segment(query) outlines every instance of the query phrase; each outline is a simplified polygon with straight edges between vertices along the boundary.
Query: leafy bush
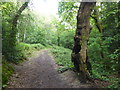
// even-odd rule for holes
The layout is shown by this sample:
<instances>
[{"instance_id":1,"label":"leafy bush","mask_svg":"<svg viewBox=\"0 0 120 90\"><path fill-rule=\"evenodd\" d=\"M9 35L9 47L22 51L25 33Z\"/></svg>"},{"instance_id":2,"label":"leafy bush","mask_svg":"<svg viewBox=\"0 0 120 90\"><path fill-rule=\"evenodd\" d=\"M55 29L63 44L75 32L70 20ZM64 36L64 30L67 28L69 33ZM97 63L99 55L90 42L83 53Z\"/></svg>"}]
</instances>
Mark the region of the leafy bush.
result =
<instances>
[{"instance_id":1,"label":"leafy bush","mask_svg":"<svg viewBox=\"0 0 120 90\"><path fill-rule=\"evenodd\" d=\"M18 51L14 51L14 56L13 60L15 60L12 62L17 63L19 63L25 59L32 54L32 52L36 50L40 50L46 47L42 46L44 45L38 44L30 44L24 43L20 43L16 46L16 50ZM2 79L3 87L5 87L11 75L13 74L14 70L13 66L10 64L11 63L6 60L3 60L2 67L3 71L2 69L3 73L2 71Z\"/></svg>"},{"instance_id":2,"label":"leafy bush","mask_svg":"<svg viewBox=\"0 0 120 90\"><path fill-rule=\"evenodd\" d=\"M14 70L13 66L8 62L5 60L3 60L2 65L2 83L3 87L5 87L11 75L13 74Z\"/></svg>"},{"instance_id":3,"label":"leafy bush","mask_svg":"<svg viewBox=\"0 0 120 90\"><path fill-rule=\"evenodd\" d=\"M75 31L73 30L69 31L65 31L61 32L60 39L60 44L62 47L72 49L73 48L74 40L74 35Z\"/></svg>"},{"instance_id":4,"label":"leafy bush","mask_svg":"<svg viewBox=\"0 0 120 90\"><path fill-rule=\"evenodd\" d=\"M46 47L41 44L31 44L32 49L40 50L45 48Z\"/></svg>"},{"instance_id":5,"label":"leafy bush","mask_svg":"<svg viewBox=\"0 0 120 90\"><path fill-rule=\"evenodd\" d=\"M27 57L31 55L32 51L36 50L40 50L44 48L46 48L41 44L30 44L24 43L20 43L18 44L17 44L15 48L14 47L14 51L13 49L12 52L7 53L7 60L10 61L14 62L15 63L19 63L19 61L27 59Z\"/></svg>"},{"instance_id":6,"label":"leafy bush","mask_svg":"<svg viewBox=\"0 0 120 90\"><path fill-rule=\"evenodd\" d=\"M111 53L109 49L111 47L110 44L111 43L112 43L113 38L111 37L112 38L108 37L104 38L103 42L102 40L102 45L101 47L100 44L101 36L97 29L93 29L91 33L90 34L88 49L89 61L91 62L92 68L92 74L93 72L92 77L94 78L98 78L112 83L113 84L107 87L112 88L118 87L118 79L115 77L114 77L114 73L115 74L119 72L116 71L119 71L119 65L118 61L119 53L118 54L119 49L113 50L111 50L115 52L113 53ZM101 57L101 52L103 52L104 56L104 58ZM111 77L110 77L108 77L112 74L114 78L113 80ZM115 82L115 83L113 82L114 80ZM101 48L102 47L102 50Z\"/></svg>"},{"instance_id":7,"label":"leafy bush","mask_svg":"<svg viewBox=\"0 0 120 90\"><path fill-rule=\"evenodd\" d=\"M30 44L24 43L20 43L17 45L17 49L21 52L24 53L25 58L26 57L31 55L32 51L36 50L40 50L46 47L41 44Z\"/></svg>"},{"instance_id":8,"label":"leafy bush","mask_svg":"<svg viewBox=\"0 0 120 90\"><path fill-rule=\"evenodd\" d=\"M56 63L60 66L63 66L58 69L61 73L63 71L74 67L73 63L71 61L71 50L70 49L62 48L64 47L53 46L53 50L52 48L51 51L55 58Z\"/></svg>"}]
</instances>

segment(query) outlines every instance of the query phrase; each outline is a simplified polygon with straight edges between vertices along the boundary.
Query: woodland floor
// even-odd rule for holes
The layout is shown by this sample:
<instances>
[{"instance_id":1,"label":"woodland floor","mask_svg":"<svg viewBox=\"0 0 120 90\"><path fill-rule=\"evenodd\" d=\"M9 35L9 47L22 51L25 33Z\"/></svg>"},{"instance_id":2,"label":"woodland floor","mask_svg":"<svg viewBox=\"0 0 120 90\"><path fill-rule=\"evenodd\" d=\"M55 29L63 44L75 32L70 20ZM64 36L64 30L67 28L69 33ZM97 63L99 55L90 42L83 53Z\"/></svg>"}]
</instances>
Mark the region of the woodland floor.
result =
<instances>
[{"instance_id":1,"label":"woodland floor","mask_svg":"<svg viewBox=\"0 0 120 90\"><path fill-rule=\"evenodd\" d=\"M58 67L55 63L55 62L52 55L50 55L49 50L42 50L40 51L34 54L36 54L36 55L30 58L29 59L29 60L18 65L15 65L15 72L11 78L11 79L7 88L96 88L96 85L94 83L88 82L86 84L80 83L80 82L76 74L75 73L75 72L69 70L63 73L56 72L58 71L56 70Z\"/></svg>"}]
</instances>

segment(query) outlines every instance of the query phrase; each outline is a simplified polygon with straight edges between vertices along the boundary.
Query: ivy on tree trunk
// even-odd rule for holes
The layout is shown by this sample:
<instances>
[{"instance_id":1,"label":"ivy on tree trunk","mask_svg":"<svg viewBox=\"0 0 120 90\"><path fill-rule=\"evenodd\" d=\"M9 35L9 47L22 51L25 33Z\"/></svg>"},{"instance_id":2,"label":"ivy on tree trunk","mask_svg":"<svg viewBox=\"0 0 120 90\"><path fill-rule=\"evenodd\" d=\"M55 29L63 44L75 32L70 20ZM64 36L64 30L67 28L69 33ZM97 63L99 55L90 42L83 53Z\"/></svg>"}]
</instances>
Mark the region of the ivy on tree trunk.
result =
<instances>
[{"instance_id":1,"label":"ivy on tree trunk","mask_svg":"<svg viewBox=\"0 0 120 90\"><path fill-rule=\"evenodd\" d=\"M27 7L29 2L25 2L16 13L11 23L12 23L12 29L10 31L9 35L8 44L9 50L7 50L6 56L8 60L11 59L9 60L14 60L14 52L16 49L15 48L17 40L16 37L18 31L17 30L17 22L23 10Z\"/></svg>"}]
</instances>

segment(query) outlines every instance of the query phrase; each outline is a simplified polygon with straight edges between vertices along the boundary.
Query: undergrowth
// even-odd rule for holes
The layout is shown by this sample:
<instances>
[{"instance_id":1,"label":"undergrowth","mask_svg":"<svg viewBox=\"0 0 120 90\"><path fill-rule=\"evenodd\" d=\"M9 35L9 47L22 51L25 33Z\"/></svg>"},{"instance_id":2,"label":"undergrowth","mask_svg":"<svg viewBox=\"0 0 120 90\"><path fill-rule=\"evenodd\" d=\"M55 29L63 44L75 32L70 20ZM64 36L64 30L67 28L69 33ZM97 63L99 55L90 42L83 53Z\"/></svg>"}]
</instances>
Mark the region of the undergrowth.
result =
<instances>
[{"instance_id":1,"label":"undergrowth","mask_svg":"<svg viewBox=\"0 0 120 90\"><path fill-rule=\"evenodd\" d=\"M74 66L72 62L71 61L71 52L73 52L69 49L57 46L51 46L47 45L47 48L51 48L50 50L52 54L53 54L55 58L56 64L58 64L59 68L58 69L59 72L63 72L69 69L70 69L74 68ZM120 78L119 78L112 76L114 77L109 77L111 73L107 71L103 70L103 66L102 65L104 64L100 63L91 62L92 66L92 71L93 75L92 76L93 78L97 78L101 79L105 81L107 81L113 83L109 86L105 88L119 88ZM34 51L41 50L41 49L45 49L46 47L40 44L31 44L21 43L17 45L17 49L25 56L23 57L22 55L17 55L21 57L22 56L22 60L18 60L17 63L19 63L28 57L30 57ZM2 80L3 86L1 87L5 87L6 86L8 81L10 77L14 72L14 67L10 64L11 63L5 60L3 60L3 65L2 63L3 68L2 71L3 69L2 77L3 75ZM116 74L114 73L112 72L112 74Z\"/></svg>"},{"instance_id":2,"label":"undergrowth","mask_svg":"<svg viewBox=\"0 0 120 90\"><path fill-rule=\"evenodd\" d=\"M118 77L118 73L113 71L113 70L108 69L110 70L106 69L105 68L105 67L103 63L101 62L98 63L91 61L92 67L92 74L93 72L92 76L93 78L98 79L109 82L111 85L104 87L105 88L119 88L120 86L120 78Z\"/></svg>"},{"instance_id":3,"label":"undergrowth","mask_svg":"<svg viewBox=\"0 0 120 90\"><path fill-rule=\"evenodd\" d=\"M31 44L23 43L19 43L17 46L18 50L22 52L23 53L24 53L25 58L29 56L31 56L31 55L33 51L37 51L45 48L46 47L41 44Z\"/></svg>"},{"instance_id":4,"label":"undergrowth","mask_svg":"<svg viewBox=\"0 0 120 90\"><path fill-rule=\"evenodd\" d=\"M11 63L5 60L3 60L2 65L2 86L3 88L7 86L7 83L10 77L14 72L14 68L11 64Z\"/></svg>"},{"instance_id":5,"label":"undergrowth","mask_svg":"<svg viewBox=\"0 0 120 90\"><path fill-rule=\"evenodd\" d=\"M71 61L71 50L66 48L56 46L53 46L52 50L51 48L51 51L55 58L56 64L58 64L59 68L58 69L59 72L63 72L74 67L73 63Z\"/></svg>"},{"instance_id":6,"label":"undergrowth","mask_svg":"<svg viewBox=\"0 0 120 90\"><path fill-rule=\"evenodd\" d=\"M15 60L11 62L12 61L9 61L4 58L4 60L2 60L2 86L3 88L7 86L7 82L8 82L10 77L14 72L14 68L12 64L14 63L17 64L22 62L28 58L28 57L32 56L32 55L34 51L38 51L45 48L46 47L41 44L31 44L23 43L19 43L16 47L17 51L18 51L20 52L16 52L15 57L14 55Z\"/></svg>"},{"instance_id":7,"label":"undergrowth","mask_svg":"<svg viewBox=\"0 0 120 90\"><path fill-rule=\"evenodd\" d=\"M71 51L72 50L68 49L62 47L54 46L53 47L51 50L51 51L55 58L56 64L58 64L59 68L58 69L59 72L63 72L69 69L74 68L74 66L72 62L71 61ZM102 87L105 88L119 88L120 86L119 87L120 79L120 78L115 77L113 76L114 77L109 77L111 74L111 72L109 72L106 70L101 69L104 67L102 66L103 64L98 63L100 64L98 64L94 62L91 62L92 66L92 73L93 73L92 77L95 78L105 81L107 81L111 83L112 84L106 87ZM112 74L116 74L116 72L113 73L112 71Z\"/></svg>"}]
</instances>

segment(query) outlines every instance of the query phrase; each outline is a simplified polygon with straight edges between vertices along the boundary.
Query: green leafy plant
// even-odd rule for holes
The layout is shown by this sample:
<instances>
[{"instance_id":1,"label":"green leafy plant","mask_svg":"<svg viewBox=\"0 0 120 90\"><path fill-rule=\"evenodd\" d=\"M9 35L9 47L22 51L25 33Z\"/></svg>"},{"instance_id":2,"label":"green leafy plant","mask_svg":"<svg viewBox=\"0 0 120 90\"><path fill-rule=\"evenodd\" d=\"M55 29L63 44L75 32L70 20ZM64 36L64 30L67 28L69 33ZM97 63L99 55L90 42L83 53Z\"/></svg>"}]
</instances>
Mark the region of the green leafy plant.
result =
<instances>
[{"instance_id":1,"label":"green leafy plant","mask_svg":"<svg viewBox=\"0 0 120 90\"><path fill-rule=\"evenodd\" d=\"M58 71L61 72L65 71L74 67L73 63L71 61L71 50L66 48L55 46L54 45L52 50L51 48L51 51L55 58L55 60L59 67L60 66L62 67L58 68Z\"/></svg>"},{"instance_id":2,"label":"green leafy plant","mask_svg":"<svg viewBox=\"0 0 120 90\"><path fill-rule=\"evenodd\" d=\"M3 60L2 65L2 86L5 87L6 86L8 81L10 77L13 73L14 72L14 68L13 65L10 64L10 62L8 62L5 60Z\"/></svg>"}]
</instances>

